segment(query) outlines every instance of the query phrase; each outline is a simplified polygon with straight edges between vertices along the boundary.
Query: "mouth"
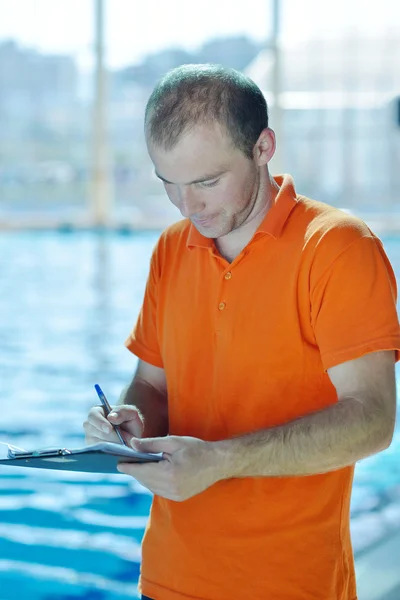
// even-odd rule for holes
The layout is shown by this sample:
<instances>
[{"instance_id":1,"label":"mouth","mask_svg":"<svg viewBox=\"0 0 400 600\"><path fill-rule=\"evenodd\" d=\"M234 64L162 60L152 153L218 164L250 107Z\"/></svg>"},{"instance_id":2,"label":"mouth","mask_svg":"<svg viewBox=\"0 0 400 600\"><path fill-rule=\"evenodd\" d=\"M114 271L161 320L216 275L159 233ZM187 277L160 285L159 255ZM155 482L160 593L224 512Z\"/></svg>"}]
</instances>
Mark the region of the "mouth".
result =
<instances>
[{"instance_id":1,"label":"mouth","mask_svg":"<svg viewBox=\"0 0 400 600\"><path fill-rule=\"evenodd\" d=\"M194 224L203 227L207 226L213 221L215 217L209 217L206 219L193 219Z\"/></svg>"}]
</instances>

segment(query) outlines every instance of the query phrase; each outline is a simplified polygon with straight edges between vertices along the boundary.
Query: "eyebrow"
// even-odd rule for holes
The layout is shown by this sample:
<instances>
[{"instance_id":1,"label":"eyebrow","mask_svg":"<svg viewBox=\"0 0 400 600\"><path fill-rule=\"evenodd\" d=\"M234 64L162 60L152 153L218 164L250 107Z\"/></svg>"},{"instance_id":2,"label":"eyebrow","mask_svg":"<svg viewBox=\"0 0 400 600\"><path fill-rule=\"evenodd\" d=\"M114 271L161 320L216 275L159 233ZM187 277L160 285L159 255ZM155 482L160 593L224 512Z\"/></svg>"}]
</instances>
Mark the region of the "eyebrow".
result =
<instances>
[{"instance_id":1,"label":"eyebrow","mask_svg":"<svg viewBox=\"0 0 400 600\"><path fill-rule=\"evenodd\" d=\"M218 178L219 177L225 173L226 173L226 169L218 172L207 175L204 176L198 179L192 181L185 185L190 185L207 181ZM170 182L155 171L155 175L161 180L166 183L171 184L174 182Z\"/></svg>"}]
</instances>

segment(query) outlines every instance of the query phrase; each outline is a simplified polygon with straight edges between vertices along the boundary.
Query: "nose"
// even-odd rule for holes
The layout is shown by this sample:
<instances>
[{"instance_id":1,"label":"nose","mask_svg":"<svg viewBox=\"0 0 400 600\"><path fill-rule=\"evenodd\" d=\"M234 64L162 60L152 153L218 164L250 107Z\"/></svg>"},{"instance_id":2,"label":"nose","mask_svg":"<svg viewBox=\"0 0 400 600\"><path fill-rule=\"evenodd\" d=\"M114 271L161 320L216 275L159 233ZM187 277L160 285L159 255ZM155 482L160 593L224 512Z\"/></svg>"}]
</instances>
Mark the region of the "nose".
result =
<instances>
[{"instance_id":1,"label":"nose","mask_svg":"<svg viewBox=\"0 0 400 600\"><path fill-rule=\"evenodd\" d=\"M204 208L205 204L198 196L194 190L188 186L179 191L179 200L180 202L179 209L183 217L189 218L194 215L201 212Z\"/></svg>"}]
</instances>

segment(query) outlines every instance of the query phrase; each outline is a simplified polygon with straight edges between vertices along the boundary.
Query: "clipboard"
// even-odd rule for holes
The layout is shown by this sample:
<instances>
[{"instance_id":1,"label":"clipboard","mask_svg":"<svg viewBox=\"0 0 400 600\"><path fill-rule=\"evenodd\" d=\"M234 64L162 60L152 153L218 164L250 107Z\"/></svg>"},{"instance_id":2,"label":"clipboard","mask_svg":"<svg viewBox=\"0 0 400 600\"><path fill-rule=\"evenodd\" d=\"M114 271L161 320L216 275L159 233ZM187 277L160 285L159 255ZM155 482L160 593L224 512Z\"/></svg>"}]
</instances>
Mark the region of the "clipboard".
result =
<instances>
[{"instance_id":1,"label":"clipboard","mask_svg":"<svg viewBox=\"0 0 400 600\"><path fill-rule=\"evenodd\" d=\"M164 459L162 453L145 453L136 451L131 448L115 443L106 442L74 449L64 448L54 448L28 451L8 445L8 457L0 460L0 465L20 467L62 470L98 473L118 473L117 466L119 462L141 463L158 462Z\"/></svg>"}]
</instances>

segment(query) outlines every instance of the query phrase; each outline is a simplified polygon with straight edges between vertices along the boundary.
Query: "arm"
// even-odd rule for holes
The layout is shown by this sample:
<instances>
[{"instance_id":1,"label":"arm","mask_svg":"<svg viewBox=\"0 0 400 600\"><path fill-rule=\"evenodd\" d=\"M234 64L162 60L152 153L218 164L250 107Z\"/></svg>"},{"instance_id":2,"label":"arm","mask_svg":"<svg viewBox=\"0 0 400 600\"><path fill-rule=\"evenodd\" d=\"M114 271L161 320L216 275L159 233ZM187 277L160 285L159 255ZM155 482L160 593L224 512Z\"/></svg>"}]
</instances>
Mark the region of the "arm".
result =
<instances>
[{"instance_id":1,"label":"arm","mask_svg":"<svg viewBox=\"0 0 400 600\"><path fill-rule=\"evenodd\" d=\"M148 437L153 437L164 436L168 434L168 407L167 386L165 374L164 370L141 360L139 360L138 366L132 382L123 390L119 404L134 406L139 412L144 424L143 436Z\"/></svg>"},{"instance_id":2,"label":"arm","mask_svg":"<svg viewBox=\"0 0 400 600\"><path fill-rule=\"evenodd\" d=\"M218 481L238 477L278 477L314 475L349 466L361 459L385 449L390 445L394 429L396 406L394 356L392 350L372 353L329 369L328 373L338 393L338 403L327 408L281 426L223 441L209 442L189 437L168 436L163 438L135 440L134 446L139 450L153 452L165 452L165 460L158 463L143 465L119 464L118 470L134 477L155 494L177 501L185 500L203 491Z\"/></svg>"},{"instance_id":3,"label":"arm","mask_svg":"<svg viewBox=\"0 0 400 600\"><path fill-rule=\"evenodd\" d=\"M215 450L219 457L217 462L221 464L224 477L269 476L297 476L318 474L348 466L372 454L382 451L390 445L394 430L396 403L394 356L392 351L383 351L369 354L329 369L328 374L337 391L338 402L334 405L281 426L232 439L215 443Z\"/></svg>"}]
</instances>

